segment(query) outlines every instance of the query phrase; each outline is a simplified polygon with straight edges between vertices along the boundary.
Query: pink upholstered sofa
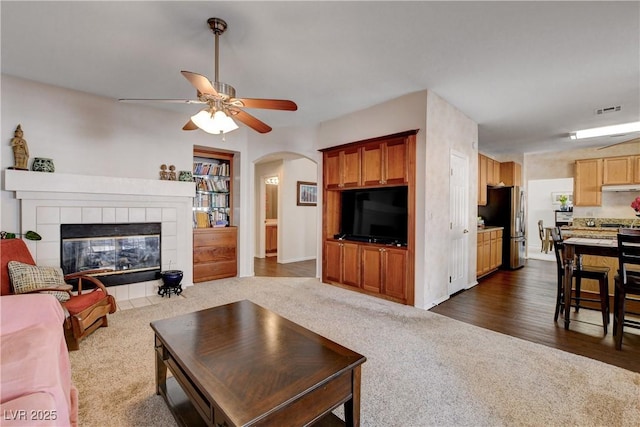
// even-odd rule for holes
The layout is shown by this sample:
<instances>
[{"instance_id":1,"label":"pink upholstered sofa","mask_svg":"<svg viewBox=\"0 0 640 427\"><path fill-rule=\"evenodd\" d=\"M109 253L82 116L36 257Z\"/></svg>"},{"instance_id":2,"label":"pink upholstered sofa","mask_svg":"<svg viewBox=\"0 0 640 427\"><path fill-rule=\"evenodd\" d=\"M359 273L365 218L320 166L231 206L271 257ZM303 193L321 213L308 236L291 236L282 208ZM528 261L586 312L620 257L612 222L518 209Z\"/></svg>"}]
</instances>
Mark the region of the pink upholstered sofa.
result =
<instances>
[{"instance_id":1,"label":"pink upholstered sofa","mask_svg":"<svg viewBox=\"0 0 640 427\"><path fill-rule=\"evenodd\" d=\"M0 426L77 426L78 408L77 391L71 381L71 368L62 325L65 319L62 307L56 298L47 294L30 294L26 295L5 295L0 298Z\"/></svg>"}]
</instances>

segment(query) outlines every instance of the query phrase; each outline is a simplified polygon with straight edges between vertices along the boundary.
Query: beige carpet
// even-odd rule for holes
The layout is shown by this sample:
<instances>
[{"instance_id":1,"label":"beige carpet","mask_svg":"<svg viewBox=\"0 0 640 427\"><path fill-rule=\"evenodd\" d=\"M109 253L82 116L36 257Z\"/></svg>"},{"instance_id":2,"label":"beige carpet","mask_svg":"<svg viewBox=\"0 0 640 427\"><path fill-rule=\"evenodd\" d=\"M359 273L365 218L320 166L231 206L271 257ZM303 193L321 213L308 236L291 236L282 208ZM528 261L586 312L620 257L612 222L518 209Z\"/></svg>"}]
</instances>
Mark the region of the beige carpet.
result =
<instances>
[{"instance_id":1,"label":"beige carpet","mask_svg":"<svg viewBox=\"0 0 640 427\"><path fill-rule=\"evenodd\" d=\"M154 395L154 367L153 334L149 325L150 321L244 299L248 299L366 356L368 360L362 367L362 396L361 409L363 426L494 426L509 425L546 426L553 425L640 426L640 374L582 357L486 330L416 308L404 306L320 283L316 279L293 278L233 278L188 287L183 293L184 299L171 298L156 305L117 312L110 316L110 326L99 330L82 342L80 351L71 353L73 379L80 392L80 426L174 426L175 422L161 397Z\"/></svg>"}]
</instances>

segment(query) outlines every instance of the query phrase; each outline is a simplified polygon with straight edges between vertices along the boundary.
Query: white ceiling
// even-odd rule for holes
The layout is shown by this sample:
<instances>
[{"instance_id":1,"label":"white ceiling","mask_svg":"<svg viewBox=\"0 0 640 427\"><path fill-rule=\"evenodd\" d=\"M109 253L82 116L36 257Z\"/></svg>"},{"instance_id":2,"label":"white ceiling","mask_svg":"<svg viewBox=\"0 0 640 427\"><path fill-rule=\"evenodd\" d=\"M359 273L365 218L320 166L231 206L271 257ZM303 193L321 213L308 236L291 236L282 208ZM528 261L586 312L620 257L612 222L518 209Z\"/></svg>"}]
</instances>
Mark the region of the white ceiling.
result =
<instances>
[{"instance_id":1,"label":"white ceiling","mask_svg":"<svg viewBox=\"0 0 640 427\"><path fill-rule=\"evenodd\" d=\"M253 110L249 112L274 127L309 126L412 92L429 88L479 123L479 150L491 154L532 152L599 146L630 139L635 135L578 142L568 140L567 134L578 129L640 120L640 2L241 2L178 2L156 1L128 2L57 2L1 1L1 73L113 98L195 98L193 87L179 74L182 69L214 77L214 37L206 22L210 16L225 19L230 28L220 37L220 80L235 87L238 97L293 99L300 107L296 112ZM156 106L183 110L186 118L199 110L197 105ZM597 116L595 108L622 105L621 112Z\"/></svg>"}]
</instances>

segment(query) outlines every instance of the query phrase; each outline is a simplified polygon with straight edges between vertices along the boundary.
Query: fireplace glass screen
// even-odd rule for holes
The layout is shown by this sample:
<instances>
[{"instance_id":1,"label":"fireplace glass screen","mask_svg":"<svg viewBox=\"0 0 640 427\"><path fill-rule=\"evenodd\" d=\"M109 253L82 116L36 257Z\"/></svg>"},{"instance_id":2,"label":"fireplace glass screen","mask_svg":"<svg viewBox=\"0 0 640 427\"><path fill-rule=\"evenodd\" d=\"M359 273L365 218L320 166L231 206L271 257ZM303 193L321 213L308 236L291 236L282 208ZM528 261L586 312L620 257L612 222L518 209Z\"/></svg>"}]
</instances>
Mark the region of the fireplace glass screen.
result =
<instances>
[{"instance_id":1,"label":"fireplace glass screen","mask_svg":"<svg viewBox=\"0 0 640 427\"><path fill-rule=\"evenodd\" d=\"M105 224L79 225L62 225L61 232L61 255L63 272L67 274L92 270L108 270L103 273L96 274L106 286L155 279L161 267L160 250L161 246L159 224L151 223L143 224L119 224L111 227Z\"/></svg>"},{"instance_id":2,"label":"fireplace glass screen","mask_svg":"<svg viewBox=\"0 0 640 427\"><path fill-rule=\"evenodd\" d=\"M159 236L128 236L125 237L68 239L63 242L63 269L76 272L98 269L109 269L112 273L141 271L160 268L159 249L160 241Z\"/></svg>"}]
</instances>

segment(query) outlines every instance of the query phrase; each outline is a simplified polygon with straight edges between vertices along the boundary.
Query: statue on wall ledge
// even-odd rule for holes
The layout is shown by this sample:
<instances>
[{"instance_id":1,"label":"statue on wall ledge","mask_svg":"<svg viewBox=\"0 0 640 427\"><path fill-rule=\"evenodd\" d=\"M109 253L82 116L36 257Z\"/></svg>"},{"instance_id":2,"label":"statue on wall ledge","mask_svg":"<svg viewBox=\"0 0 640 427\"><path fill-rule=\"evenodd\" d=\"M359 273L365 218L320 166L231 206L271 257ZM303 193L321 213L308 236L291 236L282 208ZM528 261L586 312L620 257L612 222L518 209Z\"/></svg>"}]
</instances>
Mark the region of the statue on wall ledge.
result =
<instances>
[{"instance_id":1,"label":"statue on wall ledge","mask_svg":"<svg viewBox=\"0 0 640 427\"><path fill-rule=\"evenodd\" d=\"M14 138L12 138L11 143L14 155L14 167L10 169L28 170L29 151L28 147L27 142L23 137L23 132L20 123L16 129L14 134Z\"/></svg>"}]
</instances>

